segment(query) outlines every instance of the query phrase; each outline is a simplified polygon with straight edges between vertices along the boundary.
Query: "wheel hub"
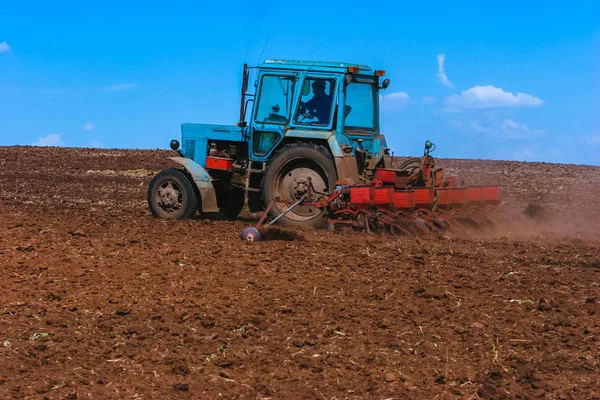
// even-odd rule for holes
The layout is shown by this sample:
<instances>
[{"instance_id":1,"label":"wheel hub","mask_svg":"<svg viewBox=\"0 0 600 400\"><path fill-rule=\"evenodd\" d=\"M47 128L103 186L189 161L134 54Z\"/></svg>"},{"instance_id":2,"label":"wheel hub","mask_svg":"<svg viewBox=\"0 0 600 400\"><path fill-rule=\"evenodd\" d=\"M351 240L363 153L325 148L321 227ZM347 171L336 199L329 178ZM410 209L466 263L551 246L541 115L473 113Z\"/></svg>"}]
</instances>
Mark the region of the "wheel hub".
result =
<instances>
[{"instance_id":1,"label":"wheel hub","mask_svg":"<svg viewBox=\"0 0 600 400\"><path fill-rule=\"evenodd\" d=\"M320 174L316 171L310 168L302 167L287 170L289 171L281 177L279 192L285 200L294 201L300 199L303 195L307 193L310 185L317 191L324 192L326 187L326 183ZM312 207L299 206L294 209L293 213L306 217L313 216L319 212L319 209Z\"/></svg>"},{"instance_id":2,"label":"wheel hub","mask_svg":"<svg viewBox=\"0 0 600 400\"><path fill-rule=\"evenodd\" d=\"M299 198L306 193L307 193L309 186L307 179L300 178L299 180L295 181L293 185L292 196L296 198Z\"/></svg>"},{"instance_id":3,"label":"wheel hub","mask_svg":"<svg viewBox=\"0 0 600 400\"><path fill-rule=\"evenodd\" d=\"M165 208L172 208L178 205L179 203L180 192L174 187L170 181L167 184L159 188L159 194L161 205Z\"/></svg>"},{"instance_id":4,"label":"wheel hub","mask_svg":"<svg viewBox=\"0 0 600 400\"><path fill-rule=\"evenodd\" d=\"M170 189L165 191L165 192L161 194L161 201L163 205L167 207L171 207L175 205L176 203L177 197L177 193L174 189Z\"/></svg>"}]
</instances>

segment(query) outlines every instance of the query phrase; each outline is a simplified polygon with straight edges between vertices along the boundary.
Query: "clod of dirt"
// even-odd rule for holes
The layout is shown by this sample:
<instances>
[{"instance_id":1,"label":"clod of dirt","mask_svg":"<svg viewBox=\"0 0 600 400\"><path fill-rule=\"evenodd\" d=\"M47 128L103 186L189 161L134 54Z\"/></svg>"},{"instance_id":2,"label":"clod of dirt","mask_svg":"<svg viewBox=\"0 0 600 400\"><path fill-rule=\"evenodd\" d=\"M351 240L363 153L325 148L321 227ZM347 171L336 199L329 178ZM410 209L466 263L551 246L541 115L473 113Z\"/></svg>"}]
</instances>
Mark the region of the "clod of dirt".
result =
<instances>
[{"instance_id":1,"label":"clod of dirt","mask_svg":"<svg viewBox=\"0 0 600 400\"><path fill-rule=\"evenodd\" d=\"M46 299L50 301L59 301L61 300L61 296L58 295L53 293L50 293L50 294L46 296Z\"/></svg>"},{"instance_id":2,"label":"clod of dirt","mask_svg":"<svg viewBox=\"0 0 600 400\"><path fill-rule=\"evenodd\" d=\"M189 392L189 386L188 384L184 384L178 383L180 384L174 384L173 386L174 390L183 391L187 392L188 390Z\"/></svg>"},{"instance_id":3,"label":"clod of dirt","mask_svg":"<svg viewBox=\"0 0 600 400\"><path fill-rule=\"evenodd\" d=\"M543 298L542 297L539 301L538 308L541 311L546 311L552 309L552 304Z\"/></svg>"},{"instance_id":4,"label":"clod of dirt","mask_svg":"<svg viewBox=\"0 0 600 400\"><path fill-rule=\"evenodd\" d=\"M392 372L389 372L385 374L384 379L385 381L389 383L389 382L393 382L397 380L397 378L396 374Z\"/></svg>"},{"instance_id":5,"label":"clod of dirt","mask_svg":"<svg viewBox=\"0 0 600 400\"><path fill-rule=\"evenodd\" d=\"M172 368L172 372L176 375L186 376L190 372L188 367L184 365L178 365Z\"/></svg>"},{"instance_id":6,"label":"clod of dirt","mask_svg":"<svg viewBox=\"0 0 600 400\"><path fill-rule=\"evenodd\" d=\"M128 335L140 334L144 329L143 325L141 324L133 324L128 326L124 329L124 333Z\"/></svg>"},{"instance_id":7,"label":"clod of dirt","mask_svg":"<svg viewBox=\"0 0 600 400\"><path fill-rule=\"evenodd\" d=\"M485 325L479 322L474 322L471 326L474 328L482 329L486 326Z\"/></svg>"},{"instance_id":8,"label":"clod of dirt","mask_svg":"<svg viewBox=\"0 0 600 400\"><path fill-rule=\"evenodd\" d=\"M425 264L425 260L423 256L413 256L413 264L416 266L421 266Z\"/></svg>"},{"instance_id":9,"label":"clod of dirt","mask_svg":"<svg viewBox=\"0 0 600 400\"><path fill-rule=\"evenodd\" d=\"M22 252L31 252L35 249L34 247L30 245L25 247L21 246L16 247L16 250Z\"/></svg>"},{"instance_id":10,"label":"clod of dirt","mask_svg":"<svg viewBox=\"0 0 600 400\"><path fill-rule=\"evenodd\" d=\"M502 375L501 371L491 371L488 376L489 376L490 379L494 380L499 381L502 379Z\"/></svg>"},{"instance_id":11,"label":"clod of dirt","mask_svg":"<svg viewBox=\"0 0 600 400\"><path fill-rule=\"evenodd\" d=\"M490 384L486 383L484 383L479 389L476 394L481 398L487 399L490 398L495 398L499 397L499 393L498 388Z\"/></svg>"},{"instance_id":12,"label":"clod of dirt","mask_svg":"<svg viewBox=\"0 0 600 400\"><path fill-rule=\"evenodd\" d=\"M414 383L408 380L403 383L403 387L408 390L413 390L417 388L414 384Z\"/></svg>"},{"instance_id":13,"label":"clod of dirt","mask_svg":"<svg viewBox=\"0 0 600 400\"><path fill-rule=\"evenodd\" d=\"M304 236L300 232L282 228L278 227L269 227L259 230L263 241L273 240L292 241L305 241Z\"/></svg>"},{"instance_id":14,"label":"clod of dirt","mask_svg":"<svg viewBox=\"0 0 600 400\"><path fill-rule=\"evenodd\" d=\"M216 360L214 364L219 367L222 368L229 368L233 365L233 361L220 359L221 360ZM229 376L222 372L219 374L227 378L231 378Z\"/></svg>"}]
</instances>

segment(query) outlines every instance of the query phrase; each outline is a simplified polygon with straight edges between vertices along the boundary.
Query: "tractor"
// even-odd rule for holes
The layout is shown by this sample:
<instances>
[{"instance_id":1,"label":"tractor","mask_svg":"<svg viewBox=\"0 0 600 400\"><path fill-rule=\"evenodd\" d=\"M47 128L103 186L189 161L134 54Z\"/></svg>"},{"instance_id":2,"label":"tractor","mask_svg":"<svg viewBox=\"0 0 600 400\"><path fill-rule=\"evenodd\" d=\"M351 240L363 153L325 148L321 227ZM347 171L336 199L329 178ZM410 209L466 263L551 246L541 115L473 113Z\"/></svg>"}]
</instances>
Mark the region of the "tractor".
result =
<instances>
[{"instance_id":1,"label":"tractor","mask_svg":"<svg viewBox=\"0 0 600 400\"><path fill-rule=\"evenodd\" d=\"M382 210L386 215L400 210L413 212L417 209L432 208L442 205L493 202L499 201L500 187L460 188L437 167L429 153L435 146L427 140L423 157L410 159L399 169L392 169L392 155L380 128L379 113L380 92L389 86L390 80L384 79L385 71L353 63L285 60L268 60L255 67L243 66L239 122L235 125L216 125L185 123L181 124L181 142L172 139L170 146L179 156L169 158L181 167L164 169L152 178L148 190L148 204L153 216L169 219L183 219L191 217L198 211L206 215L217 214L234 220L246 204L251 212L263 211L283 225L301 227L322 227L333 222L368 221L368 209ZM251 69L255 74L253 94L248 89Z\"/></svg>"}]
</instances>

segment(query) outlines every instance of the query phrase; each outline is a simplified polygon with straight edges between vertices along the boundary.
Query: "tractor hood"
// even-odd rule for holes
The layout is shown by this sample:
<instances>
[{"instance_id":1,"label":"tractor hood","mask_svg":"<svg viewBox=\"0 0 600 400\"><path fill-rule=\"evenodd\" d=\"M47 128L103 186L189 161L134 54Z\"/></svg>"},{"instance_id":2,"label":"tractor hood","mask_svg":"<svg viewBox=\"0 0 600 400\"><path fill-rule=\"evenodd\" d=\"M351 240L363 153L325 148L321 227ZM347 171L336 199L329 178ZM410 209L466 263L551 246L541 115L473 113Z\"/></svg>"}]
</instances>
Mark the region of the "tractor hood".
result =
<instances>
[{"instance_id":1,"label":"tractor hood","mask_svg":"<svg viewBox=\"0 0 600 400\"><path fill-rule=\"evenodd\" d=\"M205 165L208 143L213 140L218 141L241 142L245 141L242 128L234 125L217 125L205 124L185 123L181 125L182 151L184 157L189 158L193 160L202 166Z\"/></svg>"}]
</instances>

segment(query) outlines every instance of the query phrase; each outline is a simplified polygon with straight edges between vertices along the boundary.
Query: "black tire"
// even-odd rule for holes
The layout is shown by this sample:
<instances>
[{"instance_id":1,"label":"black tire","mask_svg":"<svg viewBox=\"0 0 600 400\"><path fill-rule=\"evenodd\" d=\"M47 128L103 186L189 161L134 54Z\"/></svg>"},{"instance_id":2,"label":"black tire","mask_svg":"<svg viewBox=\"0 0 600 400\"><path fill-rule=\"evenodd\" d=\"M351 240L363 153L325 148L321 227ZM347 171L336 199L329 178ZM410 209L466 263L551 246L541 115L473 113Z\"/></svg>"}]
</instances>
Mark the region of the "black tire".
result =
<instances>
[{"instance_id":1,"label":"black tire","mask_svg":"<svg viewBox=\"0 0 600 400\"><path fill-rule=\"evenodd\" d=\"M178 169L170 168L162 171L153 177L148 187L147 198L149 208L153 216L165 219L186 219L192 217L197 210L198 204L198 197L194 185L184 172Z\"/></svg>"},{"instance_id":2,"label":"black tire","mask_svg":"<svg viewBox=\"0 0 600 400\"><path fill-rule=\"evenodd\" d=\"M217 202L220 212L225 219L237 219L245 204L245 192L243 189L229 185L228 189L216 189Z\"/></svg>"},{"instance_id":3,"label":"black tire","mask_svg":"<svg viewBox=\"0 0 600 400\"><path fill-rule=\"evenodd\" d=\"M337 176L334 161L328 151L322 146L306 143L296 143L284 147L277 151L268 165L263 182L263 201L266 207L270 200L277 196L286 201L297 201L301 195L295 193L298 185L303 185L305 181L305 176L311 176L316 191L328 193L334 189ZM314 207L298 206L280 219L280 223L287 226L305 226L317 228L322 228L327 224L326 213ZM287 207L276 203L270 211L272 218L280 215Z\"/></svg>"}]
</instances>

